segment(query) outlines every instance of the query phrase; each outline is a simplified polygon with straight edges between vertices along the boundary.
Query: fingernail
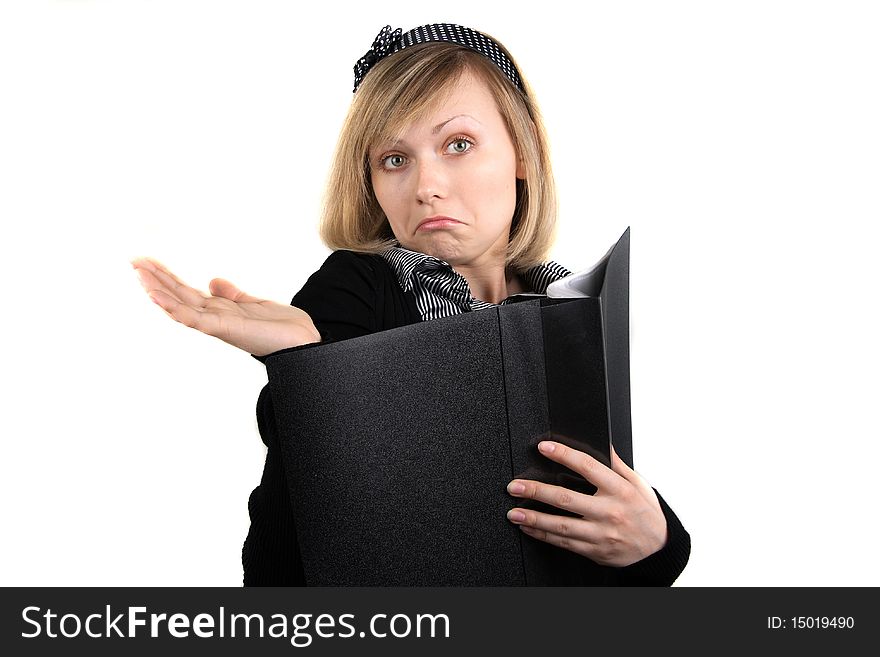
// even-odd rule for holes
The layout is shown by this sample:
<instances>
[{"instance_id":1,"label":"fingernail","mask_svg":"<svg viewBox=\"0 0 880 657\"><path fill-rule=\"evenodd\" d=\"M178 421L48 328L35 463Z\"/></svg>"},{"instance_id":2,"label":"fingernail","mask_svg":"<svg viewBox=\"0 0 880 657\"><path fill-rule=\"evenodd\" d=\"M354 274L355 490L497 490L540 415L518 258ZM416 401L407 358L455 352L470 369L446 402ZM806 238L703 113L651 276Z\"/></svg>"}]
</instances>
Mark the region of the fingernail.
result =
<instances>
[{"instance_id":1,"label":"fingernail","mask_svg":"<svg viewBox=\"0 0 880 657\"><path fill-rule=\"evenodd\" d=\"M515 510L510 510L507 514L508 519L514 522L521 522L525 521L525 515L521 511Z\"/></svg>"},{"instance_id":2,"label":"fingernail","mask_svg":"<svg viewBox=\"0 0 880 657\"><path fill-rule=\"evenodd\" d=\"M538 444L539 450L545 453L551 453L555 451L556 447L555 443L547 441L543 441Z\"/></svg>"},{"instance_id":3,"label":"fingernail","mask_svg":"<svg viewBox=\"0 0 880 657\"><path fill-rule=\"evenodd\" d=\"M514 481L508 484L507 489L509 493L514 494L520 494L525 491L525 487L522 483Z\"/></svg>"}]
</instances>

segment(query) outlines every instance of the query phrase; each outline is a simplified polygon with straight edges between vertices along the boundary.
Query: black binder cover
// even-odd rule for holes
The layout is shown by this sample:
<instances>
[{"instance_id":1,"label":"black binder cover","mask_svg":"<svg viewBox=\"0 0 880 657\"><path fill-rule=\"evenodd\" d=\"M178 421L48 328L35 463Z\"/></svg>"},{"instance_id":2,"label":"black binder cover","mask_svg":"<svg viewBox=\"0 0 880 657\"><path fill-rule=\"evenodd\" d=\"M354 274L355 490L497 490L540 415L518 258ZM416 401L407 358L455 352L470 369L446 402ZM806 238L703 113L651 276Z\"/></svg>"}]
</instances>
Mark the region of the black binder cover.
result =
<instances>
[{"instance_id":1,"label":"black binder cover","mask_svg":"<svg viewBox=\"0 0 880 657\"><path fill-rule=\"evenodd\" d=\"M539 454L535 445L549 435L609 463L610 430L629 426L628 334L613 342L607 332L619 328L628 304L607 299L607 293L626 294L628 280L604 290L600 298L534 299L395 329L364 337L268 356L267 367L306 580L311 585L380 586L441 586L578 585L601 582L607 571L584 558L527 537L505 518L507 510L522 503L506 493L506 484L515 477L537 479L588 492L595 490L578 476ZM630 437L621 430L614 442L618 455L631 454ZM626 358L610 357L607 352L611 342ZM603 309L616 309L616 318L603 316ZM613 257L604 276L612 275ZM625 411L625 422L613 415Z\"/></svg>"}]
</instances>

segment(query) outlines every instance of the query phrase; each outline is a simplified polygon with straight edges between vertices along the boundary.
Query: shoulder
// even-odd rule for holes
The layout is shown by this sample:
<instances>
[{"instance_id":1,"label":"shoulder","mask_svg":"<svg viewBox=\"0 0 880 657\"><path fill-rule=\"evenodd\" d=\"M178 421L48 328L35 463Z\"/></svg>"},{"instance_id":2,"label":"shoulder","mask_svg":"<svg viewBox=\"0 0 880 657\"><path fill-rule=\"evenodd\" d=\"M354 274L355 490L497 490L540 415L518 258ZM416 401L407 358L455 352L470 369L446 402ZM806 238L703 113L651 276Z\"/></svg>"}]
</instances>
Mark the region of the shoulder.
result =
<instances>
[{"instance_id":1,"label":"shoulder","mask_svg":"<svg viewBox=\"0 0 880 657\"><path fill-rule=\"evenodd\" d=\"M381 255L370 253L365 253L346 250L335 250L328 256L316 274L331 274L335 276L369 277L374 278L384 275L388 267Z\"/></svg>"},{"instance_id":2,"label":"shoulder","mask_svg":"<svg viewBox=\"0 0 880 657\"><path fill-rule=\"evenodd\" d=\"M335 290L357 291L361 294L382 289L389 276L393 276L393 272L383 257L377 254L356 252L345 250L338 250L330 253L319 269L311 275L291 304L296 305L297 298L304 293L313 294L331 293Z\"/></svg>"},{"instance_id":3,"label":"shoulder","mask_svg":"<svg viewBox=\"0 0 880 657\"><path fill-rule=\"evenodd\" d=\"M342 250L336 250L328 256L318 271L311 275L302 288L292 299L291 304L307 312L322 333L330 334L339 339L369 333L381 329L376 313L382 309L388 279L393 273L380 255Z\"/></svg>"}]
</instances>

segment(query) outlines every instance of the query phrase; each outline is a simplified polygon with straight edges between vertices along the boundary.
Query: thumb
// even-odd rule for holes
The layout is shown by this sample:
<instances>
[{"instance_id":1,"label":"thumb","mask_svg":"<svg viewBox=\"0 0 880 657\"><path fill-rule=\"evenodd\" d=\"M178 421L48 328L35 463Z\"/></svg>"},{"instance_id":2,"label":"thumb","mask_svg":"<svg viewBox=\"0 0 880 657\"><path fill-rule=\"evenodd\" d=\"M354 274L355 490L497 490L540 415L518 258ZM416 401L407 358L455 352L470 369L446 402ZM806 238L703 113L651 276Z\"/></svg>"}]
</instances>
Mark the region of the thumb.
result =
<instances>
[{"instance_id":1,"label":"thumb","mask_svg":"<svg viewBox=\"0 0 880 657\"><path fill-rule=\"evenodd\" d=\"M213 296L225 298L235 302L259 302L263 300L252 296L245 293L229 281L221 278L215 278L210 281L209 286L209 290Z\"/></svg>"}]
</instances>

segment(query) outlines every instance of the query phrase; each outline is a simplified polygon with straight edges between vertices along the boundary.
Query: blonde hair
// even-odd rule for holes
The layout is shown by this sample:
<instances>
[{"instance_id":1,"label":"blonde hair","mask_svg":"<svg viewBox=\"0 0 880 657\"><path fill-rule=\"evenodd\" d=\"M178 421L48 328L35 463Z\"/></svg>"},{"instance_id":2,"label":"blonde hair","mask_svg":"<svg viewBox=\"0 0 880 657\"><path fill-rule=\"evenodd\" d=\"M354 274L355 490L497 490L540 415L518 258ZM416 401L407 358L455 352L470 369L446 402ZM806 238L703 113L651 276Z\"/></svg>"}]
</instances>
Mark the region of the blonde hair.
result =
<instances>
[{"instance_id":1,"label":"blonde hair","mask_svg":"<svg viewBox=\"0 0 880 657\"><path fill-rule=\"evenodd\" d=\"M546 260L555 236L557 201L546 133L528 81L520 75L525 94L518 90L495 64L485 56L453 43L427 43L407 48L377 63L359 86L342 127L326 187L319 234L328 248L377 253L397 243L373 191L369 167L369 151L378 142L397 139L408 126L449 97L465 72L472 72L484 81L494 97L525 170L525 179L516 179L516 201L505 265L520 272ZM499 44L504 53L515 63L509 53Z\"/></svg>"}]
</instances>

